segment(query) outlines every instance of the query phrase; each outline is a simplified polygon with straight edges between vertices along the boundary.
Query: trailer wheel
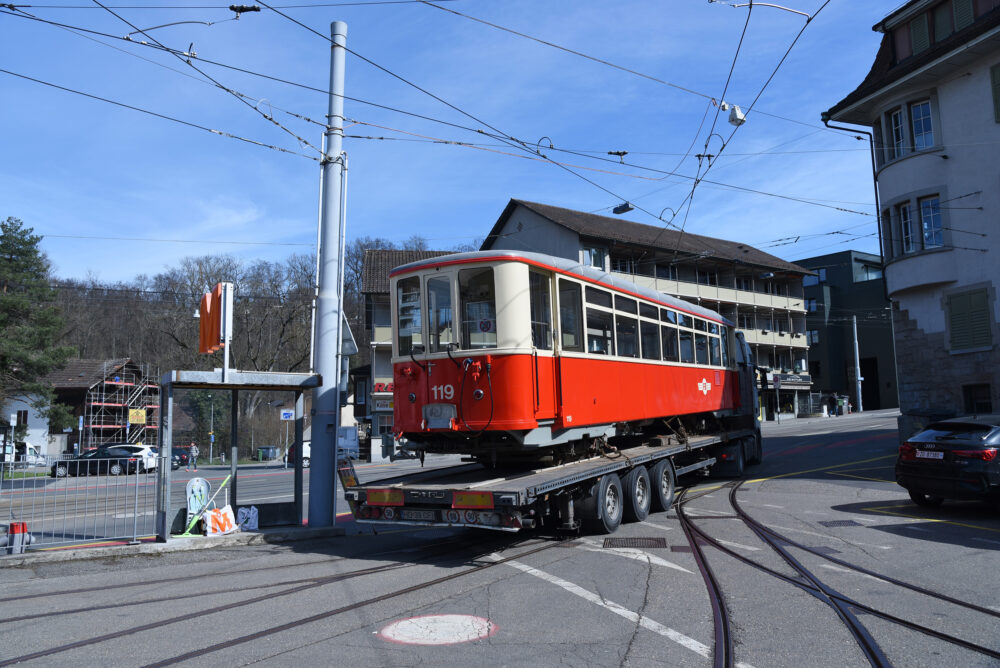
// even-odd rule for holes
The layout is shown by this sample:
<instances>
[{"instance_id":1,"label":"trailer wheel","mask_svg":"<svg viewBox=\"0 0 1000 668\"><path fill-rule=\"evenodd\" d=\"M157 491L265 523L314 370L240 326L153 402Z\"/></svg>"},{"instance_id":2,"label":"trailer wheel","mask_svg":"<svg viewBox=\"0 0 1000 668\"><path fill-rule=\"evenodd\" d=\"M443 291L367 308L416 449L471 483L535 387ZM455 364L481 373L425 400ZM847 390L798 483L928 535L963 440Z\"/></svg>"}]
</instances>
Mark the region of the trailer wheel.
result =
<instances>
[{"instance_id":1,"label":"trailer wheel","mask_svg":"<svg viewBox=\"0 0 1000 668\"><path fill-rule=\"evenodd\" d=\"M623 481L625 495L624 516L625 521L629 522L644 521L648 516L650 511L652 491L649 476L645 466L639 465L632 469L626 476Z\"/></svg>"},{"instance_id":2,"label":"trailer wheel","mask_svg":"<svg viewBox=\"0 0 1000 668\"><path fill-rule=\"evenodd\" d=\"M746 465L746 448L748 444L748 439L743 439L737 444L736 451L735 469L732 477L740 478L744 476Z\"/></svg>"},{"instance_id":3,"label":"trailer wheel","mask_svg":"<svg viewBox=\"0 0 1000 668\"><path fill-rule=\"evenodd\" d=\"M607 534L613 533L621 523L623 515L623 503L624 499L621 480L617 474L612 473L604 476L594 484L591 494L582 500L578 506L587 529L590 533Z\"/></svg>"},{"instance_id":4,"label":"trailer wheel","mask_svg":"<svg viewBox=\"0 0 1000 668\"><path fill-rule=\"evenodd\" d=\"M762 451L762 444L759 432L757 432L750 440L752 444L751 449L751 453L749 457L747 457L746 463L750 465L757 465L761 463L763 454Z\"/></svg>"},{"instance_id":5,"label":"trailer wheel","mask_svg":"<svg viewBox=\"0 0 1000 668\"><path fill-rule=\"evenodd\" d=\"M667 512L671 507L674 499L676 480L674 468L671 459L663 458L652 469L651 473L652 485L652 509L657 512Z\"/></svg>"}]
</instances>

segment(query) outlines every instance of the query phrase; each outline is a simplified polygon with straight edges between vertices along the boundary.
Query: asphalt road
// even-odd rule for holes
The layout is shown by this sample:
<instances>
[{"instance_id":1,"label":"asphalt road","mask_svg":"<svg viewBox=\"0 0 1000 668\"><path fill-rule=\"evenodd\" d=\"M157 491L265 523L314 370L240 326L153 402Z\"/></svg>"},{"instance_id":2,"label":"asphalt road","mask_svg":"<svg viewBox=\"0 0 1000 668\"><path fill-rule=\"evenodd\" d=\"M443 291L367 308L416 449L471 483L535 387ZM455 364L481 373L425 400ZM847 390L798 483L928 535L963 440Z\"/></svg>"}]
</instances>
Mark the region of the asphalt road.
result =
<instances>
[{"instance_id":1,"label":"asphalt road","mask_svg":"<svg viewBox=\"0 0 1000 668\"><path fill-rule=\"evenodd\" d=\"M314 541L0 569L0 664L65 665L322 665L335 663L355 666L468 665L550 665L709 666L714 649L713 615L704 580L675 510L621 527L613 538L666 539L663 548L605 548L602 537L586 537L560 542L546 536L503 534L464 529L385 530ZM896 447L895 414L878 412L765 426L765 459L732 495L744 511L785 538L784 549L833 594L912 622L911 629L866 612L850 611L868 633L887 666L996 666L1000 655L998 579L993 575L1000 546L1000 513L984 504L954 502L935 509L918 509L891 480ZM734 514L730 481L700 479L686 492L685 513L725 549L701 545L719 581L731 617L737 666L858 666L870 663L828 599L802 589L803 577ZM982 612L880 580L881 574L983 607ZM277 495L278 472L262 470L253 494ZM986 648L986 655L916 629L919 625Z\"/></svg>"}]
</instances>

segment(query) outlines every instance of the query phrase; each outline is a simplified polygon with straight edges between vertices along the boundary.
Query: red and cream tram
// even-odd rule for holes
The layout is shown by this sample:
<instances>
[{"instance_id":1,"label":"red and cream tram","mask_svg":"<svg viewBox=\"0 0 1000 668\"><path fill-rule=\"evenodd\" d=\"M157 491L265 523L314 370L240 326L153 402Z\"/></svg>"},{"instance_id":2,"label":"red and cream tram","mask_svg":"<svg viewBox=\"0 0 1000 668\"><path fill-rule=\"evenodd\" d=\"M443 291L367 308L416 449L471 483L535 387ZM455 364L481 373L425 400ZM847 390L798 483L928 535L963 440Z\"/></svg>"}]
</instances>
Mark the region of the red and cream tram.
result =
<instances>
[{"instance_id":1,"label":"red and cream tram","mask_svg":"<svg viewBox=\"0 0 1000 668\"><path fill-rule=\"evenodd\" d=\"M394 429L410 451L467 453L482 461L529 459L552 455L556 461L568 460L644 432L718 430L728 418L738 418L749 391L749 364L737 366L736 357L744 360L749 351L729 320L709 310L566 259L531 253L488 251L441 256L396 268L391 274L394 386Z\"/></svg>"}]
</instances>

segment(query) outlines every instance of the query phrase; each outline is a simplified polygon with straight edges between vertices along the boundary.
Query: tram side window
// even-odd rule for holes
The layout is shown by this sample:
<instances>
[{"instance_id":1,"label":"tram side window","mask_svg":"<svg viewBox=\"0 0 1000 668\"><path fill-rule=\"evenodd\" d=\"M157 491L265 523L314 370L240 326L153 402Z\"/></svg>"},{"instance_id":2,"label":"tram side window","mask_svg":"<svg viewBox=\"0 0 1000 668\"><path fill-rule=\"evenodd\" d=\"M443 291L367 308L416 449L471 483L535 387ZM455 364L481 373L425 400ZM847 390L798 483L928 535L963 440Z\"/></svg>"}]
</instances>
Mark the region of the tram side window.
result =
<instances>
[{"instance_id":1,"label":"tram side window","mask_svg":"<svg viewBox=\"0 0 1000 668\"><path fill-rule=\"evenodd\" d=\"M693 319L689 316L682 313L677 313L677 324L680 326L689 328L692 327L692 321Z\"/></svg>"},{"instance_id":2,"label":"tram side window","mask_svg":"<svg viewBox=\"0 0 1000 668\"><path fill-rule=\"evenodd\" d=\"M698 318L694 318L694 328L699 331L705 332L709 328L707 327L708 323L707 322Z\"/></svg>"},{"instance_id":3,"label":"tram side window","mask_svg":"<svg viewBox=\"0 0 1000 668\"><path fill-rule=\"evenodd\" d=\"M695 359L694 350L694 332L681 329L679 333L680 362L689 364L694 363Z\"/></svg>"},{"instance_id":4,"label":"tram side window","mask_svg":"<svg viewBox=\"0 0 1000 668\"><path fill-rule=\"evenodd\" d=\"M660 346L659 325L655 323L644 321L640 321L640 333L642 357L645 359L656 360L660 360Z\"/></svg>"},{"instance_id":5,"label":"tram side window","mask_svg":"<svg viewBox=\"0 0 1000 668\"><path fill-rule=\"evenodd\" d=\"M721 332L721 336L720 341L721 347L722 365L728 367L730 363L729 358L729 330L724 326L720 328Z\"/></svg>"},{"instance_id":6,"label":"tram side window","mask_svg":"<svg viewBox=\"0 0 1000 668\"><path fill-rule=\"evenodd\" d=\"M616 310L626 312L634 315L637 314L637 302L634 300L616 295L614 299Z\"/></svg>"},{"instance_id":7,"label":"tram side window","mask_svg":"<svg viewBox=\"0 0 1000 668\"><path fill-rule=\"evenodd\" d=\"M451 281L445 277L428 278L426 285L428 302L428 322L429 352L441 352L446 350L448 345L454 341L454 333L452 319Z\"/></svg>"},{"instance_id":8,"label":"tram side window","mask_svg":"<svg viewBox=\"0 0 1000 668\"><path fill-rule=\"evenodd\" d=\"M696 364L707 365L709 364L709 358L708 337L704 334L695 334Z\"/></svg>"},{"instance_id":9,"label":"tram side window","mask_svg":"<svg viewBox=\"0 0 1000 668\"><path fill-rule=\"evenodd\" d=\"M497 333L495 287L492 267L464 270L459 273L459 294L462 307L462 349L475 349L494 348L497 344Z\"/></svg>"},{"instance_id":10,"label":"tram side window","mask_svg":"<svg viewBox=\"0 0 1000 668\"><path fill-rule=\"evenodd\" d=\"M654 320L658 319L658 310L655 306L641 302L640 301L639 307L640 311L640 315L645 318L649 318Z\"/></svg>"},{"instance_id":11,"label":"tram side window","mask_svg":"<svg viewBox=\"0 0 1000 668\"><path fill-rule=\"evenodd\" d=\"M558 282L559 288L559 311L560 323L559 330L560 334L561 348L566 351L582 352L584 348L582 314L582 294L581 285L561 278Z\"/></svg>"},{"instance_id":12,"label":"tram side window","mask_svg":"<svg viewBox=\"0 0 1000 668\"><path fill-rule=\"evenodd\" d=\"M587 303L608 308L612 308L612 297L611 293L590 287L587 287L585 292Z\"/></svg>"},{"instance_id":13,"label":"tram side window","mask_svg":"<svg viewBox=\"0 0 1000 668\"><path fill-rule=\"evenodd\" d=\"M533 346L538 349L552 350L551 306L550 295L550 277L531 271L529 275L530 312L532 339Z\"/></svg>"},{"instance_id":14,"label":"tram side window","mask_svg":"<svg viewBox=\"0 0 1000 668\"><path fill-rule=\"evenodd\" d=\"M397 282L397 316L398 320L397 337L398 355L410 355L413 351L413 345L422 345L421 324L421 302L420 277L408 277Z\"/></svg>"},{"instance_id":15,"label":"tram side window","mask_svg":"<svg viewBox=\"0 0 1000 668\"><path fill-rule=\"evenodd\" d=\"M593 309L587 309L587 351L591 353L613 355L614 353L613 317L612 313Z\"/></svg>"},{"instance_id":16,"label":"tram side window","mask_svg":"<svg viewBox=\"0 0 1000 668\"><path fill-rule=\"evenodd\" d=\"M679 352L678 333L675 327L662 326L661 328L663 351L663 359L666 361L677 362L679 359Z\"/></svg>"},{"instance_id":17,"label":"tram side window","mask_svg":"<svg viewBox=\"0 0 1000 668\"><path fill-rule=\"evenodd\" d=\"M719 366L722 364L721 356L720 339L714 336L709 338L710 365Z\"/></svg>"},{"instance_id":18,"label":"tram side window","mask_svg":"<svg viewBox=\"0 0 1000 668\"><path fill-rule=\"evenodd\" d=\"M676 325L677 323L677 312L665 309L660 309L660 316L662 321Z\"/></svg>"},{"instance_id":19,"label":"tram side window","mask_svg":"<svg viewBox=\"0 0 1000 668\"><path fill-rule=\"evenodd\" d=\"M636 319L617 315L616 318L616 327L618 351L618 355L626 357L639 357L637 323Z\"/></svg>"}]
</instances>

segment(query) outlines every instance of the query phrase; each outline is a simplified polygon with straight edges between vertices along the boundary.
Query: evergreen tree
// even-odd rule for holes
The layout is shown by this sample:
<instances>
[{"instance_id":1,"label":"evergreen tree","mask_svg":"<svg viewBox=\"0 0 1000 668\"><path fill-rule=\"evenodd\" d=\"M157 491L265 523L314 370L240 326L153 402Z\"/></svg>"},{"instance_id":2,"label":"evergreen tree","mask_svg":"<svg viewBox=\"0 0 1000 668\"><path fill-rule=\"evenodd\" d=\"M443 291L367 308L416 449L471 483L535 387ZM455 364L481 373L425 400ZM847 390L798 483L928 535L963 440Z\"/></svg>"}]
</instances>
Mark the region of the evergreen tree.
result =
<instances>
[{"instance_id":1,"label":"evergreen tree","mask_svg":"<svg viewBox=\"0 0 1000 668\"><path fill-rule=\"evenodd\" d=\"M53 403L53 390L41 381L47 374L63 365L75 351L72 347L57 345L63 323L55 303L57 294L49 282L49 263L38 247L41 237L33 234L33 228L25 228L21 220L10 217L0 223L0 407L13 398L23 399L49 418L52 427L59 428L66 426L69 416L65 407Z\"/></svg>"}]
</instances>

